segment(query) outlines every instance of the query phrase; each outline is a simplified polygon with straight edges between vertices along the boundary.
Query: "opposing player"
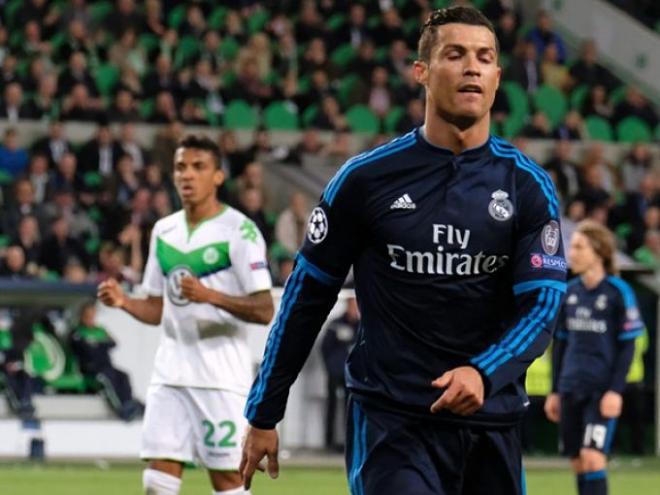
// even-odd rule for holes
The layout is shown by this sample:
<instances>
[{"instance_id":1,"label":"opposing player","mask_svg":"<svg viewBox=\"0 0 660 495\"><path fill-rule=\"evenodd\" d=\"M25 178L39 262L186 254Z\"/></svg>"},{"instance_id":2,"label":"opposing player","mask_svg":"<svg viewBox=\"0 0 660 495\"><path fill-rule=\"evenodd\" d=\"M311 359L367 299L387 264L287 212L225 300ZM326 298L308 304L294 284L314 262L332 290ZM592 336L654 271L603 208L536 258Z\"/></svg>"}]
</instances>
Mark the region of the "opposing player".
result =
<instances>
[{"instance_id":1,"label":"opposing player","mask_svg":"<svg viewBox=\"0 0 660 495\"><path fill-rule=\"evenodd\" d=\"M578 275L569 285L553 347L553 393L546 398L545 409L548 419L560 424L560 441L562 453L570 457L572 466L577 477L578 493L582 495L605 495L607 491L607 455L613 439L617 418L621 415L622 395L634 350L634 339L642 334L644 330L633 292L629 285L616 275L617 271L614 263L615 243L612 234L604 227L589 220L578 225L571 239L568 255L572 271Z\"/></svg>"},{"instance_id":2,"label":"opposing player","mask_svg":"<svg viewBox=\"0 0 660 495\"><path fill-rule=\"evenodd\" d=\"M123 309L137 319L148 324L162 324L163 331L147 396L141 457L150 461L143 474L144 493L158 495L176 495L179 491L184 464L199 460L208 469L215 494L245 494L238 471L240 459L240 441L246 424L242 412L252 376L244 322L268 323L272 317L271 281L266 262L265 243L254 223L232 208L217 201L216 191L223 181L218 147L206 137L187 136L180 143L174 155L174 181L184 209L158 221L153 228L149 255L142 283L149 297L142 299L128 298L114 279L103 283L98 288L99 299L105 304Z\"/></svg>"},{"instance_id":3,"label":"opposing player","mask_svg":"<svg viewBox=\"0 0 660 495\"><path fill-rule=\"evenodd\" d=\"M532 161L503 140L489 136L489 114L499 82L498 49L492 25L478 10L464 6L434 11L423 27L413 73L426 90L425 125L383 146L350 159L331 180L311 216L308 234L287 284L256 381L252 386L245 412L251 425L246 436L241 470L248 487L259 462L267 455L270 475L277 475L277 424L283 417L289 387L296 377L351 265L362 319L356 343L347 361L347 383L350 393L346 459L350 489L354 495L412 494L417 495L522 495L525 489L517 425L528 403L524 388L525 369L548 346L565 286L566 265L562 253L557 197L549 177Z\"/></svg>"}]
</instances>

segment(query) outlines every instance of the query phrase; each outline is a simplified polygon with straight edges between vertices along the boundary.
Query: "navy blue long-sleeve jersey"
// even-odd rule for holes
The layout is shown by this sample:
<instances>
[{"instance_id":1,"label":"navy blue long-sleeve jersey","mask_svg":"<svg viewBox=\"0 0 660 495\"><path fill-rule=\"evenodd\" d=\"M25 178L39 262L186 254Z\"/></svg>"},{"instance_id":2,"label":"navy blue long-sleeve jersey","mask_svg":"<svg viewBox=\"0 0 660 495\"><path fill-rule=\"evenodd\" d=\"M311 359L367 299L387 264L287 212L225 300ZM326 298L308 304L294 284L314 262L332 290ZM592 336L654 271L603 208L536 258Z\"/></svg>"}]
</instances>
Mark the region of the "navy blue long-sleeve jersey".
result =
<instances>
[{"instance_id":1,"label":"navy blue long-sleeve jersey","mask_svg":"<svg viewBox=\"0 0 660 495\"><path fill-rule=\"evenodd\" d=\"M595 288L587 289L579 277L572 280L568 287L566 298L560 315L553 348L553 391L563 393L576 393L580 394L603 393L609 390L622 393L625 387L625 381L634 353L634 339L642 335L644 328L633 291L628 284L619 277L607 276Z\"/></svg>"},{"instance_id":2,"label":"navy blue long-sleeve jersey","mask_svg":"<svg viewBox=\"0 0 660 495\"><path fill-rule=\"evenodd\" d=\"M248 399L245 415L253 426L271 429L283 416L289 388L298 374L350 268L354 268L355 288L362 318L357 340L346 366L348 388L362 400L372 400L405 413L419 414L450 421L487 424L513 423L525 410L524 374L527 367L548 346L565 287L566 268L560 235L558 201L548 174L508 143L493 136L482 146L456 154L428 143L419 128L382 146L351 158L328 184L310 218L308 234L286 285L281 305L268 339L264 358ZM447 370L463 365L472 365L482 373L486 389L485 405L474 415L462 418L446 411L430 414L430 406L442 393L430 384Z\"/></svg>"}]
</instances>

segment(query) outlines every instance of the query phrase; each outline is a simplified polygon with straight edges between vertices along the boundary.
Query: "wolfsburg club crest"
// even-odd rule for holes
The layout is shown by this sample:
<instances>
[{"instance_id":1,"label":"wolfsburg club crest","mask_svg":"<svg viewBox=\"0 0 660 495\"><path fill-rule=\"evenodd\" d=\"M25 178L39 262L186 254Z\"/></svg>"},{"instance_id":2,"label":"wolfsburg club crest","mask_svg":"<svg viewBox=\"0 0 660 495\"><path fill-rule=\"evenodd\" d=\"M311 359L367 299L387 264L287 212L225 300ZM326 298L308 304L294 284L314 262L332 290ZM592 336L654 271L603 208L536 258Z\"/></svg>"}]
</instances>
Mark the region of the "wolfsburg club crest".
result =
<instances>
[{"instance_id":1,"label":"wolfsburg club crest","mask_svg":"<svg viewBox=\"0 0 660 495\"><path fill-rule=\"evenodd\" d=\"M497 190L491 194L492 199L489 204L488 211L492 218L498 221L507 221L513 216L513 205L508 198L508 193L502 190Z\"/></svg>"}]
</instances>

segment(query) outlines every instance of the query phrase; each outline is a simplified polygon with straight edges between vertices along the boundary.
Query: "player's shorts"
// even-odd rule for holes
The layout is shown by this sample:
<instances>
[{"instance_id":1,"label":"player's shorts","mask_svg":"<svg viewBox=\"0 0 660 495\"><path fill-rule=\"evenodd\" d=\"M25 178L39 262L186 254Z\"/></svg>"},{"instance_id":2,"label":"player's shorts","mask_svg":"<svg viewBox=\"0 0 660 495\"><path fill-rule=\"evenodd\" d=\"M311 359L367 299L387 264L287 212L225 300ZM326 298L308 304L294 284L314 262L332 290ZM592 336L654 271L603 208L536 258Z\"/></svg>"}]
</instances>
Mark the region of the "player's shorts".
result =
<instances>
[{"instance_id":1,"label":"player's shorts","mask_svg":"<svg viewBox=\"0 0 660 495\"><path fill-rule=\"evenodd\" d=\"M515 426L498 429L484 429L443 423L421 418L413 418L367 404L353 396L349 400L347 424L346 461L349 487L352 495L523 495L525 491L525 482L522 464L519 434Z\"/></svg>"},{"instance_id":2,"label":"player's shorts","mask_svg":"<svg viewBox=\"0 0 660 495\"><path fill-rule=\"evenodd\" d=\"M242 413L247 397L226 390L150 385L146 396L146 409L143 423L141 459L165 459L188 463L200 463L208 469L233 471L238 470L241 457L241 445L247 422Z\"/></svg>"},{"instance_id":3,"label":"player's shorts","mask_svg":"<svg viewBox=\"0 0 660 495\"><path fill-rule=\"evenodd\" d=\"M563 455L573 458L579 456L581 448L589 448L597 450L605 454L609 453L616 428L617 418L604 418L600 413L600 401L602 397L602 393L586 395L576 395L562 392L560 402L560 422L559 426L560 436L560 450Z\"/></svg>"}]
</instances>

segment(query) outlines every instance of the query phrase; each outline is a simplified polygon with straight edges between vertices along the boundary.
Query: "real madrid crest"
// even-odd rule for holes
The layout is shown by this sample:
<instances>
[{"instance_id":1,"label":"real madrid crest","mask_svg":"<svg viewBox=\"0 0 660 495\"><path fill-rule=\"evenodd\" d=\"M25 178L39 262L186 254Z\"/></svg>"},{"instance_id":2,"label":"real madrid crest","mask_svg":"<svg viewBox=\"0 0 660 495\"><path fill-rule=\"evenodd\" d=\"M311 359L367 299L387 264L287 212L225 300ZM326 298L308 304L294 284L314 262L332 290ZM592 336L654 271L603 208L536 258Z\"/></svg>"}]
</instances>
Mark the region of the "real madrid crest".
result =
<instances>
[{"instance_id":1,"label":"real madrid crest","mask_svg":"<svg viewBox=\"0 0 660 495\"><path fill-rule=\"evenodd\" d=\"M489 204L488 211L492 218L498 221L507 221L513 216L513 204L508 198L508 193L502 190L497 190L491 194L492 199Z\"/></svg>"}]
</instances>

